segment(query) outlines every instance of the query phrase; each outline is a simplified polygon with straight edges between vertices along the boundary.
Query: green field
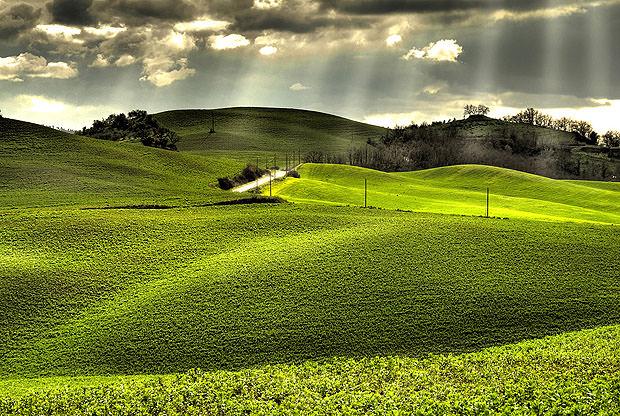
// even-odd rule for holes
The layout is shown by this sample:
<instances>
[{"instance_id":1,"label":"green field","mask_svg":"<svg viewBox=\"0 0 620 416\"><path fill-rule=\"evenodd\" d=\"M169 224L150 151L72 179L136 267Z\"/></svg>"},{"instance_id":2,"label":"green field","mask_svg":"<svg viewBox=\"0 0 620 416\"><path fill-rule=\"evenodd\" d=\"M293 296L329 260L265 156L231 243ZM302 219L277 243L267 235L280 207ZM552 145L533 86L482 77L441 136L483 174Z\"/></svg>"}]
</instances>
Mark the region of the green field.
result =
<instances>
[{"instance_id":1,"label":"green field","mask_svg":"<svg viewBox=\"0 0 620 416\"><path fill-rule=\"evenodd\" d=\"M516 171L493 167L473 165L458 166L403 173L388 173L350 166L306 164L299 169L301 179L290 178L274 187L273 194L295 202L332 204L358 206L364 205L364 180L368 181L367 204L373 207L461 215L486 215L486 189L490 189L490 215L495 217L533 219L560 221L584 221L614 224L620 224L620 183L602 183L578 181L561 181Z\"/></svg>"},{"instance_id":2,"label":"green field","mask_svg":"<svg viewBox=\"0 0 620 416\"><path fill-rule=\"evenodd\" d=\"M387 357L357 359L335 358L322 363L308 362L298 365L265 366L237 372L217 371L213 372L193 371L182 375L23 380L12 383L0 384L0 391L8 391L13 395L0 400L0 412L33 415L61 413L65 415L99 414L148 415L260 414L265 415L310 414L416 414L420 415L465 414L540 414L568 415L583 414L615 414L620 403L620 344L620 327L614 326L563 335L460 355L432 356L422 359Z\"/></svg>"},{"instance_id":3,"label":"green field","mask_svg":"<svg viewBox=\"0 0 620 416\"><path fill-rule=\"evenodd\" d=\"M146 147L138 143L104 141L64 133L34 124L3 118L0 123L0 207L44 207L66 205L86 207L159 204L176 206L206 203L234 198L230 193L223 192L214 186L218 177L233 175L239 172L252 158L245 154L232 155L224 153L216 153L208 155L188 152L175 152Z\"/></svg>"},{"instance_id":4,"label":"green field","mask_svg":"<svg viewBox=\"0 0 620 416\"><path fill-rule=\"evenodd\" d=\"M379 139L386 129L327 114L303 110L270 108L231 108L213 110L216 120L216 134L210 134L211 124L211 110L182 110L165 112L156 115L156 119L164 126L177 132L182 137L178 145L180 150L192 150L211 151L216 150L253 151L275 153L281 158L285 152L296 153L300 151L304 154L310 151L320 151L328 153L343 153L350 149L365 145L368 139Z\"/></svg>"},{"instance_id":5,"label":"green field","mask_svg":"<svg viewBox=\"0 0 620 416\"><path fill-rule=\"evenodd\" d=\"M241 196L213 188L216 178L237 173L255 153L228 149L169 152L127 142L107 142L61 133L38 126L4 119L0 126L0 414L230 414L389 413L451 414L492 413L613 414L620 405L619 357L620 293L618 248L620 241L620 189L617 184L553 180L499 168L464 166L391 174L344 166L306 164L300 169L301 179L286 179L273 189L291 203L261 205L203 206ZM484 218L486 187L491 188L491 218ZM368 205L385 209L363 209L364 178L369 182ZM138 209L152 205L170 209Z\"/></svg>"}]
</instances>

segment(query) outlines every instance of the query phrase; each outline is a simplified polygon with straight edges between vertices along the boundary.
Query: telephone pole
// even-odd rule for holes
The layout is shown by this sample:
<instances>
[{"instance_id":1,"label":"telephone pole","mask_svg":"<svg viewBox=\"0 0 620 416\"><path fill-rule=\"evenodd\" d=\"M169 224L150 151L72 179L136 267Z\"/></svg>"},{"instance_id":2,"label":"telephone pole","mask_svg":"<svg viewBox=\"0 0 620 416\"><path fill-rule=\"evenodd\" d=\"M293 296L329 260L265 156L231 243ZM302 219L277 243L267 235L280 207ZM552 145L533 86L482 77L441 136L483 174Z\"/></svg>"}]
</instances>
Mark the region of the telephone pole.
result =
<instances>
[{"instance_id":1,"label":"telephone pole","mask_svg":"<svg viewBox=\"0 0 620 416\"><path fill-rule=\"evenodd\" d=\"M215 116L213 111L211 111L211 125L210 134L212 134L216 133L215 128Z\"/></svg>"},{"instance_id":2,"label":"telephone pole","mask_svg":"<svg viewBox=\"0 0 620 416\"><path fill-rule=\"evenodd\" d=\"M489 204L490 190L491 189L487 188L486 199L486 218L489 218Z\"/></svg>"}]
</instances>

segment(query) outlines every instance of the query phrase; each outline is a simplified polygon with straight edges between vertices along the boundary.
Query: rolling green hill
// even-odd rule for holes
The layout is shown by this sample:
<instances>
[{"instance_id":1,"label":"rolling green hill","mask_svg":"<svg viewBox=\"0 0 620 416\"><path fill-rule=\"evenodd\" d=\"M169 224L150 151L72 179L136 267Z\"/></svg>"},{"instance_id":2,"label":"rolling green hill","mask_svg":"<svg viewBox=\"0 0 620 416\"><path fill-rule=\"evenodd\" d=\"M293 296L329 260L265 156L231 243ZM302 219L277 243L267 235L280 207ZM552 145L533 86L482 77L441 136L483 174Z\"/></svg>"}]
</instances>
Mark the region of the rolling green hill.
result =
<instances>
[{"instance_id":1,"label":"rolling green hill","mask_svg":"<svg viewBox=\"0 0 620 416\"><path fill-rule=\"evenodd\" d=\"M345 152L352 146L364 145L369 138L376 139L385 133L385 129L327 114L303 110L270 108L230 108L213 110L216 120L216 134L210 134L211 124L211 110L180 110L161 113L156 115L156 119L164 126L177 132L182 138L178 144L179 150L198 150L209 151L220 150L278 152L298 152L321 151L331 153Z\"/></svg>"},{"instance_id":2,"label":"rolling green hill","mask_svg":"<svg viewBox=\"0 0 620 416\"><path fill-rule=\"evenodd\" d=\"M501 168L473 165L456 166L404 173L388 173L350 166L307 164L300 168L301 179L290 178L274 186L273 193L290 201L360 206L364 204L364 179L368 181L368 205L381 208L465 215L486 215L486 187L491 189L490 215L499 217L541 219L560 221L585 221L620 224L620 183L599 184L595 182L561 181Z\"/></svg>"},{"instance_id":3,"label":"rolling green hill","mask_svg":"<svg viewBox=\"0 0 620 416\"><path fill-rule=\"evenodd\" d=\"M29 210L0 217L0 376L14 376L136 374L180 372L191 368L226 369L337 356L422 355L428 353L461 352L564 332L620 322L620 294L617 289L617 228L606 225L504 220L321 206L217 207L152 211L134 210Z\"/></svg>"},{"instance_id":4,"label":"rolling green hill","mask_svg":"<svg viewBox=\"0 0 620 416\"><path fill-rule=\"evenodd\" d=\"M240 171L246 162L241 154L236 160L235 155L202 155L168 151L146 147L136 143L122 143L99 140L68 134L34 124L2 118L0 124L0 207L26 207L63 205L84 206L151 204L177 205L203 203L233 198L234 196L214 188L212 184L221 176L231 175Z\"/></svg>"},{"instance_id":5,"label":"rolling green hill","mask_svg":"<svg viewBox=\"0 0 620 416\"><path fill-rule=\"evenodd\" d=\"M284 137L261 132L262 144L253 151L249 126L239 142L245 150L229 148L171 152L128 142L108 142L67 134L27 123L2 118L0 130L0 414L83 414L85 409L110 414L190 414L255 412L261 414L416 411L423 414L494 412L610 412L618 399L618 326L620 319L617 248L620 241L618 205L620 194L617 184L554 180L498 168L465 166L392 174L347 166L306 164L300 169L301 179L286 179L274 191L299 204L200 207L207 203L240 197L211 187L216 178L237 173L250 155L265 154L274 143L289 146ZM369 204L389 210L334 206L363 204L363 179L370 185ZM510 219L482 218L486 186L492 189L491 215ZM330 136L312 129L311 142L331 141ZM150 205L175 206L163 210L117 208ZM299 126L297 113L288 120L288 132ZM339 135L332 149L348 147ZM428 213L399 212L396 208ZM80 209L109 206L117 209Z\"/></svg>"},{"instance_id":6,"label":"rolling green hill","mask_svg":"<svg viewBox=\"0 0 620 416\"><path fill-rule=\"evenodd\" d=\"M567 334L495 348L463 355L437 355L420 359L401 357L382 357L359 359L335 358L322 363L308 362L298 365L264 366L237 372L217 371L212 372L194 371L182 375L29 379L0 383L0 396L13 396L0 398L0 412L28 415L58 413L69 415L95 414L168 415L239 414L274 415L307 414L409 414L423 415L486 414L553 414L558 415L581 414L614 414L620 401L620 326L613 326Z\"/></svg>"}]
</instances>

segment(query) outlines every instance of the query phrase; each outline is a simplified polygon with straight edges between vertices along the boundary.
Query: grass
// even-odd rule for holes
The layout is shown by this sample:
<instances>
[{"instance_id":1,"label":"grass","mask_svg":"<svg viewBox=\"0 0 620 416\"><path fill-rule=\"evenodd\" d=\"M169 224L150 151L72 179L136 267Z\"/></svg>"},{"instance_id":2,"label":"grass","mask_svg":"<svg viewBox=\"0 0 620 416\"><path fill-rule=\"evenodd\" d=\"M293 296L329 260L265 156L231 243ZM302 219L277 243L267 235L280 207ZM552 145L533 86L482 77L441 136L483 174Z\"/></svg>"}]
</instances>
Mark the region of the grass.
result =
<instances>
[{"instance_id":1,"label":"grass","mask_svg":"<svg viewBox=\"0 0 620 416\"><path fill-rule=\"evenodd\" d=\"M342 153L353 147L363 146L369 138L377 139L385 133L385 129L327 114L303 110L271 108L231 108L214 110L216 121L216 134L209 134L211 127L211 110L180 110L161 113L155 116L161 124L181 134L179 145L180 150L198 150L203 151L226 150L276 153L280 164L284 163L284 152L295 152L302 151L302 155L310 151L320 151L328 153Z\"/></svg>"},{"instance_id":2,"label":"grass","mask_svg":"<svg viewBox=\"0 0 620 416\"><path fill-rule=\"evenodd\" d=\"M96 414L147 415L260 414L264 415L305 414L409 414L428 415L477 414L564 415L587 414L616 414L620 401L620 326L613 326L567 334L461 355L436 355L423 358L383 357L357 359L335 358L322 363L308 362L297 365L264 366L237 372L220 371L208 372L197 370L178 375L81 379L63 378L36 380L14 380L11 385L1 384L0 412L27 415L58 413L69 415Z\"/></svg>"},{"instance_id":3,"label":"grass","mask_svg":"<svg viewBox=\"0 0 620 416\"><path fill-rule=\"evenodd\" d=\"M317 206L296 207L267 205L144 211L126 210L4 212L0 219L0 370L2 377L30 376L174 373L197 367L208 369L235 369L267 363L296 362L340 356L409 355L466 351L564 332L620 322L620 295L617 284L617 232L614 226L495 220Z\"/></svg>"},{"instance_id":4,"label":"grass","mask_svg":"<svg viewBox=\"0 0 620 416\"><path fill-rule=\"evenodd\" d=\"M368 181L368 205L381 208L463 215L486 215L486 189L490 187L490 216L559 221L581 221L620 224L620 184L573 181L560 181L525 173L500 168L474 165L457 166L404 173L387 173L361 168L342 165L325 165L307 164L300 168L301 179L290 178L274 186L273 193L290 201L359 206L364 204L364 179Z\"/></svg>"},{"instance_id":5,"label":"grass","mask_svg":"<svg viewBox=\"0 0 620 416\"><path fill-rule=\"evenodd\" d=\"M184 205L199 204L231 199L237 197L213 187L218 177L236 174L246 165L246 155L234 156L218 153L206 155L187 152L174 152L145 147L140 144L111 142L71 135L29 123L3 118L0 123L0 207L18 208L60 206L151 205Z\"/></svg>"},{"instance_id":6,"label":"grass","mask_svg":"<svg viewBox=\"0 0 620 416\"><path fill-rule=\"evenodd\" d=\"M450 414L497 413L613 414L619 403L620 291L618 287L618 230L620 189L614 184L553 180L497 168L462 166L410 173L390 174L343 166L304 165L299 180L289 179L276 185L276 194L303 204L198 206L249 197L222 192L211 186L217 177L235 174L256 154L267 155L266 147L290 146L283 134L269 141L268 131L260 127L253 143L249 134L254 113L246 116L245 151L233 152L223 144L196 151L170 152L130 143L112 143L75 136L14 120L0 119L0 403L0 414L159 414L252 413L261 414L390 413ZM370 182L369 204L386 210L333 206L362 204L364 178ZM510 219L482 219L486 186L492 189L491 215ZM81 209L107 207L169 207L170 209ZM281 123L292 132L295 128L296 114ZM203 140L189 131L183 140ZM341 135L332 146L345 146ZM316 123L324 116L309 114Z\"/></svg>"}]
</instances>

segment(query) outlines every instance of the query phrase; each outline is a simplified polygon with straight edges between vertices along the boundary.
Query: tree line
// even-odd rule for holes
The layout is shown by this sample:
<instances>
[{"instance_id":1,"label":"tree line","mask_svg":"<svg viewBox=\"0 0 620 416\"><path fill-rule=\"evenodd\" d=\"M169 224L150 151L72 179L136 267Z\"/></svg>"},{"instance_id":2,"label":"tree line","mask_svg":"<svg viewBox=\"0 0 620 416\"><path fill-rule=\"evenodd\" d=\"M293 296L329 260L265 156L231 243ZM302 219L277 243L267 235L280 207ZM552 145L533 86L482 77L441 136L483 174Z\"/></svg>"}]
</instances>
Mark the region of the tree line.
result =
<instances>
[{"instance_id":1,"label":"tree line","mask_svg":"<svg viewBox=\"0 0 620 416\"><path fill-rule=\"evenodd\" d=\"M82 129L81 134L99 139L116 141L121 140L138 140L145 146L153 147L170 150L177 150L176 144L179 139L177 133L160 125L154 117L143 110L133 110L126 115L123 113L117 114L113 114L102 120L95 120L91 127L86 127Z\"/></svg>"},{"instance_id":2,"label":"tree line","mask_svg":"<svg viewBox=\"0 0 620 416\"><path fill-rule=\"evenodd\" d=\"M505 118L506 124L494 125L496 130L484 140L471 140L462 135L462 128L467 126L465 121L450 120L400 126L386 130L385 134L377 139L368 139L366 146L350 149L347 153L333 154L317 151L307 153L304 158L305 162L347 164L387 171L407 171L462 164L486 164L560 178L576 178L605 179L618 174L618 165L604 159L588 157L574 152L570 147L548 144L538 139L540 131L533 129L526 129L510 123L522 123L536 126L554 128L573 133L584 142L614 147L620 143L620 133L611 131L598 138L589 123L565 118L556 120L534 109L527 109L514 116ZM476 116L486 116L491 111L486 105L469 105L464 108L465 117ZM597 148L592 147L590 153L597 153Z\"/></svg>"}]
</instances>

